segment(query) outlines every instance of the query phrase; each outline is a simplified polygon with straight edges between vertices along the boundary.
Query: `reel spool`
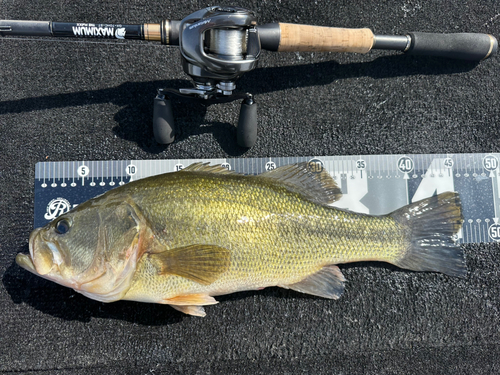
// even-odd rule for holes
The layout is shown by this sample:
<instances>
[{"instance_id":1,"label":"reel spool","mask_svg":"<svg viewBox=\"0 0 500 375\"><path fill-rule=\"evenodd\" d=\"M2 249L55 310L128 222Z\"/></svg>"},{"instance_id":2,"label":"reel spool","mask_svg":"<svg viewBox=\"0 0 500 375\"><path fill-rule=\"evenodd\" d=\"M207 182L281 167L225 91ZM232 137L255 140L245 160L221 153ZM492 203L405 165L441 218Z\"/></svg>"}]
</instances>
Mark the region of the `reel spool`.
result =
<instances>
[{"instance_id":1,"label":"reel spool","mask_svg":"<svg viewBox=\"0 0 500 375\"><path fill-rule=\"evenodd\" d=\"M236 60L243 59L247 51L248 31L245 29L216 28L218 29L210 29L205 38L205 48L209 54L218 57L219 59Z\"/></svg>"}]
</instances>

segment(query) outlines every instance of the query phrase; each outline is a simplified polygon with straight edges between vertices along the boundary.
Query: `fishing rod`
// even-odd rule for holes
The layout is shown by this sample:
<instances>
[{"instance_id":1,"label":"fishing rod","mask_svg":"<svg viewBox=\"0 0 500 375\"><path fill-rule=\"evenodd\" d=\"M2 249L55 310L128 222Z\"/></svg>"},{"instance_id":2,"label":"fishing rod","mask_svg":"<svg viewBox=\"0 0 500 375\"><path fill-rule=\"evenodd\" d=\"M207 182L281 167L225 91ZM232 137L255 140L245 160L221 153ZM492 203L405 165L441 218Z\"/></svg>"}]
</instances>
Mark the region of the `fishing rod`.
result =
<instances>
[{"instance_id":1,"label":"fishing rod","mask_svg":"<svg viewBox=\"0 0 500 375\"><path fill-rule=\"evenodd\" d=\"M239 7L213 6L195 12L181 20L164 20L157 24L148 23L135 25L118 24L70 23L65 22L0 20L0 36L19 36L128 39L152 41L180 48L183 71L193 79L193 87L176 90L171 88L159 89L154 101L153 130L156 141L161 144L173 143L175 136L175 125L172 107L172 97L203 101L208 104L228 102L242 99L237 128L237 141L240 146L253 147L257 137L257 105L251 93L237 93L235 82L245 73L256 68L262 50L304 52L343 52L366 53L374 49L396 50L413 55L423 55L477 61L485 59L496 53L498 46L496 38L489 34L469 33L441 34L435 33L413 32L401 36L389 35L375 35L369 28L353 29L282 23L258 24L255 12Z\"/></svg>"}]
</instances>

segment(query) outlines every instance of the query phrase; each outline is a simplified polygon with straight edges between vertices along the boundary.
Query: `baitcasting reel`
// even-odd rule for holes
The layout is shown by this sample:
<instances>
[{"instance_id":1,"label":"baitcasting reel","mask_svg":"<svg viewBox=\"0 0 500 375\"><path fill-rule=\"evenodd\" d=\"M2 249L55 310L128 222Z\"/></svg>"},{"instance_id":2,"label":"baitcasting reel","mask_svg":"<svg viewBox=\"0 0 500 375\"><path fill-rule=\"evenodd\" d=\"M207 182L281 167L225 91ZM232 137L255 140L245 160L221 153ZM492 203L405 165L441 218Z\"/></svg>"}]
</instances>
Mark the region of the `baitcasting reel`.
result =
<instances>
[{"instance_id":1,"label":"baitcasting reel","mask_svg":"<svg viewBox=\"0 0 500 375\"><path fill-rule=\"evenodd\" d=\"M273 51L316 52L345 52L366 53L373 49L385 49L398 50L408 54L436 56L477 61L488 58L497 52L498 44L496 38L487 34L467 33L445 34L415 32L402 36L374 35L370 28L352 29L281 23L257 25L256 16L252 11L239 7L213 6L197 11L180 21L165 20L158 24L125 25L121 24L67 23L45 21L30 21L0 20L0 37L9 35L129 39L156 41L166 45L175 45L180 47L183 70L193 79L193 87L176 90L167 88L159 90L154 102L153 128L156 141L162 144L173 143L175 136L175 129L172 102L173 97L199 101L209 104L242 100L237 129L237 143L243 147L253 147L257 137L257 106L251 94L235 92L237 78L256 67L262 49Z\"/></svg>"},{"instance_id":2,"label":"baitcasting reel","mask_svg":"<svg viewBox=\"0 0 500 375\"><path fill-rule=\"evenodd\" d=\"M236 88L236 80L246 72L252 70L256 67L261 50L261 45L256 24L256 15L252 12L243 8L235 7L211 7L196 12L182 20L177 31L175 21L162 24L166 36L176 38L178 32L178 43L180 48L182 65L185 73L189 75L193 80L194 87L177 90L169 89L160 89L155 99L153 125L155 139L160 143L167 144L174 141L175 131L171 100L171 96L201 100L209 104L228 102L239 99L243 99L241 106L237 130L237 140L239 145L245 147L253 147L257 137L257 106L251 94L241 94L233 93Z\"/></svg>"}]
</instances>

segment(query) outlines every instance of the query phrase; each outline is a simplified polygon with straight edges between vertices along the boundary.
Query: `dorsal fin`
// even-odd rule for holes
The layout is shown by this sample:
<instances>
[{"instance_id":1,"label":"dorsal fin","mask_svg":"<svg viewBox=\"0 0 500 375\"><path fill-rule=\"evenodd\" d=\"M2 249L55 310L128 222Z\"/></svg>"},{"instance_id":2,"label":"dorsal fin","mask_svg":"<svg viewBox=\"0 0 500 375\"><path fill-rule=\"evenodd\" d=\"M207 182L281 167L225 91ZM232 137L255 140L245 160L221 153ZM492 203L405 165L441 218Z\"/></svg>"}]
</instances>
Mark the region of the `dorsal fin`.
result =
<instances>
[{"instance_id":1,"label":"dorsal fin","mask_svg":"<svg viewBox=\"0 0 500 375\"><path fill-rule=\"evenodd\" d=\"M320 172L311 172L306 161L301 163L284 166L263 173L255 177L260 178L271 179L284 185L293 191L301 194L307 199L313 202L321 204L330 204L336 202L342 197L342 192L328 172L324 169ZM239 174L236 172L230 171L220 165L211 165L202 162L192 164L180 171L197 172L203 172L221 174Z\"/></svg>"},{"instance_id":2,"label":"dorsal fin","mask_svg":"<svg viewBox=\"0 0 500 375\"><path fill-rule=\"evenodd\" d=\"M278 168L264 173L258 176L260 178L272 179L286 185L294 191L300 193L313 202L321 204L330 204L339 200L342 196L342 192L328 172L324 169L320 172L310 172L307 161L301 163L284 166Z\"/></svg>"},{"instance_id":3,"label":"dorsal fin","mask_svg":"<svg viewBox=\"0 0 500 375\"><path fill-rule=\"evenodd\" d=\"M198 163L194 163L183 169L179 172L183 172L187 171L191 172L195 171L200 172L204 172L222 174L237 174L236 172L228 170L220 165L209 165L208 161L207 163L197 162Z\"/></svg>"}]
</instances>

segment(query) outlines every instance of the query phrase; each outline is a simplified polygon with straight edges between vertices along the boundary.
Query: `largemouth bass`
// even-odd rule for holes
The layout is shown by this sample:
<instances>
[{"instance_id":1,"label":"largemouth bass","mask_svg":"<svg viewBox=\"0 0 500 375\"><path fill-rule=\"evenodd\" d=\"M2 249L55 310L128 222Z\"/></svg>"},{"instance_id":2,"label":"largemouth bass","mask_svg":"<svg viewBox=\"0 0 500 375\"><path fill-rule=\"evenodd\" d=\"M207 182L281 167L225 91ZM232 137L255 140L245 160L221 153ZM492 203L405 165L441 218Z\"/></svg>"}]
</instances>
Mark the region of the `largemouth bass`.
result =
<instances>
[{"instance_id":1,"label":"largemouth bass","mask_svg":"<svg viewBox=\"0 0 500 375\"><path fill-rule=\"evenodd\" d=\"M336 264L361 261L382 261L415 271L434 271L453 276L466 276L466 269L463 252L453 238L463 224L459 195L455 193L444 193L409 205L383 216L372 216L334 208L330 205L341 197L341 191L327 172L314 173L308 170L307 162L283 167L255 176L244 176L217 166L194 164L181 171L159 175L131 182L88 201L31 233L29 243L29 255L18 254L15 261L25 269L102 302L112 302L120 299L167 304L187 314L205 316L203 306L217 303L214 296L240 291L276 286L331 299L338 299L344 290L344 277Z\"/></svg>"}]
</instances>

